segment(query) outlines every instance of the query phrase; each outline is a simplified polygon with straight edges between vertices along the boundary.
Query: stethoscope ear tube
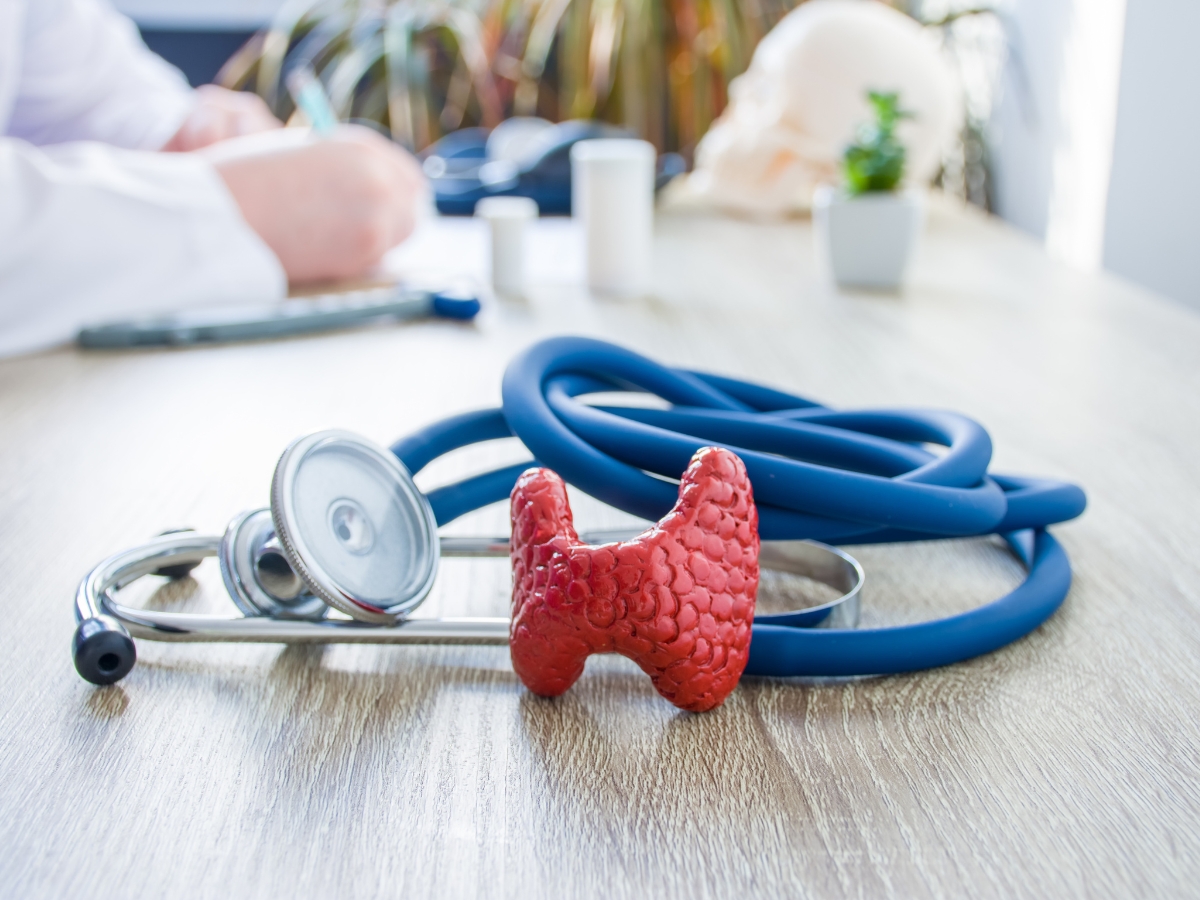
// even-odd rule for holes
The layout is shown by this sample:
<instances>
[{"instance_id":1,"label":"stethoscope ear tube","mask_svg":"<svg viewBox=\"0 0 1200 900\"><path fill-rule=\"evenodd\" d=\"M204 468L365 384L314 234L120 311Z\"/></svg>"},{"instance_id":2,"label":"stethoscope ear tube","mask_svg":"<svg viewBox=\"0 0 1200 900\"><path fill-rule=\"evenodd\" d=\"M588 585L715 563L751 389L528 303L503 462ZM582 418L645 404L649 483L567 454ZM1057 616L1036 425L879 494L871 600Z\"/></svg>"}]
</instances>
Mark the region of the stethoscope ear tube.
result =
<instances>
[{"instance_id":1,"label":"stethoscope ear tube","mask_svg":"<svg viewBox=\"0 0 1200 900\"><path fill-rule=\"evenodd\" d=\"M736 381L669 368L622 347L583 337L555 337L533 345L509 363L502 380L503 416L509 428L540 462L576 487L616 507L652 520L664 515L676 499L670 482L700 447L716 445L731 450L743 460L753 482L763 539L810 539L839 544L926 539L1008 532L1021 527L1042 527L1079 516L1087 501L1076 485L992 475L988 470L992 447L986 431L969 417L937 410L831 410L807 400ZM674 404L666 410L588 406L574 397L600 390L649 392ZM947 452L938 456L920 447L921 442L942 444Z\"/></svg>"},{"instance_id":2,"label":"stethoscope ear tube","mask_svg":"<svg viewBox=\"0 0 1200 900\"><path fill-rule=\"evenodd\" d=\"M934 621L895 627L815 632L755 623L746 674L764 676L846 676L900 673L947 665L995 651L1035 630L1061 606L1073 580L1067 555L1057 540L1043 529L1033 534L1033 554L1026 580L1011 593L989 604L958 615ZM1005 536L1018 556L1024 556L1020 544L1031 532Z\"/></svg>"},{"instance_id":3,"label":"stethoscope ear tube","mask_svg":"<svg viewBox=\"0 0 1200 900\"><path fill-rule=\"evenodd\" d=\"M128 627L136 621L136 611L112 610L105 605L110 592L126 586L144 575L175 571L184 574L217 551L221 539L185 530L162 535L143 546L130 549L104 560L85 576L77 589L74 610L77 624L72 643L72 654L77 671L85 680L98 685L112 684L126 676L136 663L137 652Z\"/></svg>"},{"instance_id":4,"label":"stethoscope ear tube","mask_svg":"<svg viewBox=\"0 0 1200 900\"><path fill-rule=\"evenodd\" d=\"M1066 554L1053 536L1043 530L1020 532L1005 536L1013 550L1030 567L1027 579L1014 591L994 602L962 614L935 621L888 628L856 629L864 580L860 565L841 550L810 542L763 542L763 568L810 576L845 592L823 606L790 613L756 616L745 675L784 677L839 677L892 674L946 665L991 652L1033 631L1058 609L1070 588L1071 574ZM73 642L73 657L78 673L91 684L106 685L120 680L134 667L137 657L133 636L159 641L507 644L509 624L507 618L409 620L390 626L372 626L355 622L282 619L260 614L233 618L130 609L117 603L112 592L168 564L193 565L220 550L221 538L186 533L164 536L104 561L81 582L76 603L77 626ZM503 538L445 538L442 555L465 557L507 556L509 543ZM624 533L587 535L594 542L621 539Z\"/></svg>"},{"instance_id":5,"label":"stethoscope ear tube","mask_svg":"<svg viewBox=\"0 0 1200 900\"><path fill-rule=\"evenodd\" d=\"M137 659L133 638L170 642L344 643L508 645L510 620L502 617L405 619L386 626L345 619L289 616L252 604L237 616L202 615L127 607L117 601L116 593L142 576L156 574L165 566L193 567L205 558L222 554L248 526L260 546L270 546L270 536L256 534L265 509L235 517L223 538L186 532L162 536L102 561L83 579L77 592L75 610L77 623L72 652L77 671L85 680L98 685L112 684L129 674ZM806 541L764 542L760 558L761 568L810 578L841 592L835 600L801 610L761 616L757 621L781 623L783 628L834 629L854 628L858 621L865 577L860 565L841 549ZM448 537L440 540L441 557L509 557L509 539ZM582 539L595 545L631 538L630 531L586 533ZM239 577L247 583L255 578L253 561L239 562Z\"/></svg>"}]
</instances>

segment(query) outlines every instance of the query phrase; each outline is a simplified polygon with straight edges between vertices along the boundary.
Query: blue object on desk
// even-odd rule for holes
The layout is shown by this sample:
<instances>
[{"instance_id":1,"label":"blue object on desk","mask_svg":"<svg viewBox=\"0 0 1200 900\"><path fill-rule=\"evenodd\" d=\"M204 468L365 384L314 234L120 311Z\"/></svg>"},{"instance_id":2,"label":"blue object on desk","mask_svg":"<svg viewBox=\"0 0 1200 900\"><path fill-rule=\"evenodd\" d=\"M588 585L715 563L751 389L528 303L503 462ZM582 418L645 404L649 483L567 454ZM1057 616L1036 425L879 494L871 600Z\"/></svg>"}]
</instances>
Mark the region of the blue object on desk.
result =
<instances>
[{"instance_id":1,"label":"blue object on desk","mask_svg":"<svg viewBox=\"0 0 1200 900\"><path fill-rule=\"evenodd\" d=\"M601 138L627 138L635 136L625 129L593 120L572 120L546 127L515 160L491 159L488 154L489 130L482 128L470 128L451 133L422 153L424 170L433 187L438 211L446 215L472 215L479 200L492 196L521 196L536 200L541 215L569 215L571 211L571 147L579 141ZM658 187L687 168L683 159L677 154L664 154L659 161Z\"/></svg>"}]
</instances>

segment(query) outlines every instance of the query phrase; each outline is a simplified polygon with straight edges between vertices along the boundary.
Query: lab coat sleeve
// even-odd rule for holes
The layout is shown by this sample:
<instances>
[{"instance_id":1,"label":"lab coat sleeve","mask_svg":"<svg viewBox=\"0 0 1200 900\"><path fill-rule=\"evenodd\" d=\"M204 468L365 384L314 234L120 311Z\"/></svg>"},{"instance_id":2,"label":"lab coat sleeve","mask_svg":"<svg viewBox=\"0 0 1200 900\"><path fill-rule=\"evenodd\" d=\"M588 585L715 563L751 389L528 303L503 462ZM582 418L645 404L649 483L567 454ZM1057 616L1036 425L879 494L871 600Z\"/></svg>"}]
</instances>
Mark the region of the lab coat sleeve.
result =
<instances>
[{"instance_id":1,"label":"lab coat sleeve","mask_svg":"<svg viewBox=\"0 0 1200 900\"><path fill-rule=\"evenodd\" d=\"M276 257L248 225L219 175L208 160L193 154L164 154L128 151L87 141L40 148L18 139L0 138L0 343L0 356L29 351L69 341L83 324L182 308L277 300L286 295L286 276Z\"/></svg>"},{"instance_id":2,"label":"lab coat sleeve","mask_svg":"<svg viewBox=\"0 0 1200 900\"><path fill-rule=\"evenodd\" d=\"M19 86L7 128L8 134L41 145L83 140L92 140L130 149L159 149L175 134L195 102L193 93L181 73L146 48L132 22L109 7L106 0L34 0L26 5L20 54Z\"/></svg>"}]
</instances>

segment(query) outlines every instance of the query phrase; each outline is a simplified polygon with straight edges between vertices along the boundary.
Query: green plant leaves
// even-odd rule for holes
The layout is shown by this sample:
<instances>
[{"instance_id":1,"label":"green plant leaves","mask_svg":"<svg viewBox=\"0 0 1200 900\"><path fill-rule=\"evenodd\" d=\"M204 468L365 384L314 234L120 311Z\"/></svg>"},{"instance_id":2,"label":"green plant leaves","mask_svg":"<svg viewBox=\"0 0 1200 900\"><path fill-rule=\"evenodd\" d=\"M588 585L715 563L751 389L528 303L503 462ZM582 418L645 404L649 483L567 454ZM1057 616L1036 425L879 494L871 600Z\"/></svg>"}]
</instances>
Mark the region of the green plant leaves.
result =
<instances>
[{"instance_id":1,"label":"green plant leaves","mask_svg":"<svg viewBox=\"0 0 1200 900\"><path fill-rule=\"evenodd\" d=\"M906 158L905 146L895 137L895 128L901 120L913 117L911 113L900 108L898 92L869 91L867 97L875 117L874 122L860 126L856 141L846 148L843 160L843 170L846 191L852 196L864 193L895 190L903 178Z\"/></svg>"}]
</instances>

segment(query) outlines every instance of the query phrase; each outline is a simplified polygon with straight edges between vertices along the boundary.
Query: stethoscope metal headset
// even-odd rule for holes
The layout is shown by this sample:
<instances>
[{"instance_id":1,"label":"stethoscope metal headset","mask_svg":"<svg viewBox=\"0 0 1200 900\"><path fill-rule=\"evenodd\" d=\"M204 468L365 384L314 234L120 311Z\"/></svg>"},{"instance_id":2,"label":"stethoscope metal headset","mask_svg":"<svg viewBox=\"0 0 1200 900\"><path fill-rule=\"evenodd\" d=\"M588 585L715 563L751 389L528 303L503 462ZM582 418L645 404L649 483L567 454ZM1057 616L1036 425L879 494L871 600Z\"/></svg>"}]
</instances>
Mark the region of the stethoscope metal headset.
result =
<instances>
[{"instance_id":1,"label":"stethoscope metal headset","mask_svg":"<svg viewBox=\"0 0 1200 900\"><path fill-rule=\"evenodd\" d=\"M520 473L535 463L552 469L570 484L623 511L656 521L675 504L678 478L698 448L717 444L736 452L746 465L758 507L762 567L804 575L835 587L841 596L815 608L755 617L746 675L839 676L895 673L945 665L995 650L1035 629L1061 605L1072 580L1066 553L1045 527L1080 515L1087 501L1081 489L1069 483L988 473L992 442L980 424L955 413L918 410L835 411L800 397L734 379L665 367L626 349L591 339L564 337L539 342L513 360L503 378L503 408L458 415L424 428L385 450L349 432L327 431L300 438L285 449L273 477L269 507L236 516L221 538L178 531L104 560L85 577L77 592L74 658L78 673L95 684L110 684L126 676L137 660L133 637L165 641L455 643L505 644L510 636L507 618L409 619L433 586L440 556L507 556L507 538L439 538L437 529L465 513L506 498ZM1013 592L984 606L939 620L886 628L856 629L864 575L858 563L831 544L906 541L999 533L1029 572ZM227 617L135 609L118 602L118 591L148 573L180 578L210 555L218 557L224 583L241 615ZM411 478L433 460L467 444L516 436L537 460L488 472L423 494ZM648 391L671 404L666 408L584 405L579 396L616 391ZM593 542L622 539L623 533L583 535ZM946 447L941 455L925 449L927 443Z\"/></svg>"}]
</instances>

